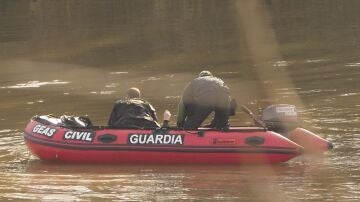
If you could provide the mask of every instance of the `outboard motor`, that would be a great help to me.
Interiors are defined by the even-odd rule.
[[[286,133],[298,127],[298,123],[296,107],[294,105],[284,104],[278,104],[274,105],[271,105],[265,108],[262,113],[261,119],[265,124],[268,129],[279,133]]]
[[[276,132],[282,135],[300,145],[304,148],[305,152],[309,152],[313,153],[318,152],[324,152],[330,150],[335,146],[332,143],[321,137],[307,130],[300,127],[298,122],[297,113],[296,107],[294,105],[284,104],[278,104],[276,105],[271,105],[267,107],[263,110],[261,118],[263,122],[269,130]]]

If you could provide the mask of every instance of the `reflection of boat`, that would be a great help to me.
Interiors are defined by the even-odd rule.
[[[258,127],[233,127],[226,131],[222,131],[207,129],[200,129],[196,131],[188,131],[176,129],[163,128],[159,129],[125,129],[105,127],[86,127],[85,123],[82,127],[76,126],[71,126],[60,119],[49,116],[35,116],[28,124],[24,133],[24,138],[27,145],[31,152],[43,160],[50,161],[77,163],[194,163],[227,164],[266,163],[278,163],[287,161],[301,154],[303,148],[297,144],[277,133]],[[80,119],[73,119],[76,121],[81,123]]]
[[[97,173],[100,169],[102,174],[112,174],[116,173],[121,174],[146,173],[162,174],[175,172],[178,174],[182,173],[184,174],[188,173],[191,174],[195,173],[202,174],[206,174],[218,172],[220,170],[228,174],[240,174],[243,176],[248,176],[255,171],[262,169],[266,169],[277,175],[282,175],[286,176],[293,175],[302,175],[303,173],[309,166],[302,163],[295,163],[289,164],[285,163],[279,164],[249,164],[240,166],[231,164],[226,164],[210,166],[209,164],[168,164],[160,166],[157,164],[124,164],[120,166],[116,164],[64,164],[48,161],[39,161],[34,159],[25,163],[26,172],[31,174],[36,173],[51,173],[84,174],[90,174]],[[261,172],[258,176],[264,175],[266,172]],[[208,172],[203,172],[205,170]]]

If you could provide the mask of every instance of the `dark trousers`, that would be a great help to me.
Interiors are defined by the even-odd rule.
[[[216,112],[215,113],[215,116],[213,121],[212,122],[218,130],[219,129],[223,129],[228,128],[229,124],[228,120],[229,118],[229,109],[227,106],[223,107],[205,106],[200,105],[196,104],[197,105],[193,106],[193,110],[191,114],[187,115],[184,126],[184,129],[190,129],[195,130],[199,127],[212,111]]]

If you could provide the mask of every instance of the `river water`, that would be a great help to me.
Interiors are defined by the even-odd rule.
[[[165,1],[161,0],[147,1],[128,0],[118,1],[22,1],[2,0],[0,6],[0,199],[16,201],[168,201],[172,200],[211,201],[360,201],[360,14],[358,10],[360,2],[356,0],[340,1],[333,0],[301,1],[276,0],[258,1],[214,1]],[[284,164],[269,166],[236,165],[67,165],[42,162],[30,154],[23,142],[22,131],[31,117],[37,114],[65,114],[88,115],[96,125],[105,125],[115,100],[123,97],[126,89],[133,86],[139,87],[143,93],[143,97],[153,103],[159,115],[168,108],[174,116],[183,87],[203,69],[208,69],[221,78],[229,85],[233,97],[255,111],[269,104],[286,103],[297,105],[302,126],[333,142],[336,148],[323,155],[303,155]],[[230,118],[231,125],[251,125],[252,121],[239,108],[236,116]]]

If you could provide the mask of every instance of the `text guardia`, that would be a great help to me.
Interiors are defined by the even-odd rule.
[[[130,134],[128,138],[128,143],[131,144],[152,144],[171,145],[182,145],[183,143],[183,135],[177,134],[172,135],[168,134]]]

